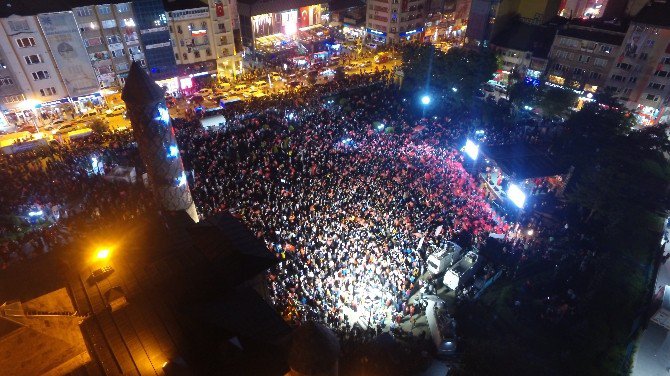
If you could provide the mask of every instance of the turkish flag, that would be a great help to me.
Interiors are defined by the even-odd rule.
[[[223,5],[221,2],[217,2],[215,5],[216,7],[216,11],[217,17],[223,17],[224,15],[224,10]]]

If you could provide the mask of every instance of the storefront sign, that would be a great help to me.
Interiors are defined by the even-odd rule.
[[[140,30],[141,35],[142,34],[146,34],[156,32],[166,31],[169,29],[166,27],[155,27],[157,28],[144,29]]]
[[[79,96],[89,94],[99,90],[99,84],[88,55],[72,12],[62,12],[37,15],[38,19],[64,83],[70,96]]]
[[[146,45],[145,49],[147,50],[152,49],[165,47],[169,47],[171,46],[171,42],[162,42],[164,43],[159,43]]]
[[[415,29],[405,32],[398,33],[400,37],[404,37],[412,35],[416,33],[424,32],[422,31],[425,29],[421,28],[417,28],[419,29]]]
[[[367,27],[366,31],[371,34],[382,36],[386,36],[386,34],[387,33],[376,30],[368,28]]]

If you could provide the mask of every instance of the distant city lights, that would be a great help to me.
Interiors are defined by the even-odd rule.
[[[32,211],[28,213],[28,216],[33,217],[41,216],[43,215],[43,211],[41,210],[35,210],[37,211]]]

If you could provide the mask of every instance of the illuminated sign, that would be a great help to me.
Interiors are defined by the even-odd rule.
[[[208,34],[206,29],[201,29],[199,30],[192,30],[191,33],[192,36],[200,36]]]
[[[376,35],[382,36],[386,36],[386,34],[387,33],[376,30],[368,28],[365,30],[369,33]]]
[[[417,28],[419,29],[415,29],[408,31],[399,33],[400,38],[401,37],[404,37],[412,35],[418,33],[423,32],[424,29],[422,28]]]

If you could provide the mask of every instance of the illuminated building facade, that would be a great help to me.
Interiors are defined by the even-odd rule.
[[[135,22],[137,29],[139,29],[140,40],[144,46],[146,63],[149,68],[149,72],[153,79],[157,80],[175,77],[177,73],[176,68],[176,64],[168,27],[168,19],[162,0],[134,0],[132,4],[135,17]]]
[[[608,73],[614,64],[617,57],[625,36],[626,26],[590,22],[581,24],[569,24],[559,29],[555,37],[549,56],[550,60],[547,73],[547,81],[557,85],[593,93],[603,88],[608,78]]]
[[[615,56],[615,62],[609,72],[606,85],[609,90],[631,110],[636,114],[639,122],[643,124],[653,124],[670,120],[670,16],[670,3],[663,1],[656,1],[643,8],[632,20],[620,49]]]
[[[116,4],[86,5],[73,8],[72,12],[79,27],[79,31],[96,74],[101,88],[122,87],[127,76],[131,61],[137,61],[145,67],[144,50],[140,43],[139,33],[136,29],[132,6],[130,2]]]
[[[325,20],[328,6],[319,0],[301,0],[288,2],[279,0],[268,1],[250,0],[238,0],[237,3],[242,41],[243,45],[251,49],[256,48],[256,38],[279,34],[293,36],[300,29],[322,24]]]
[[[425,18],[428,12],[427,5],[427,1],[423,0],[414,1],[404,0],[369,0],[366,16],[366,33],[369,40],[379,43],[397,43],[401,41],[423,39],[424,31]]]

